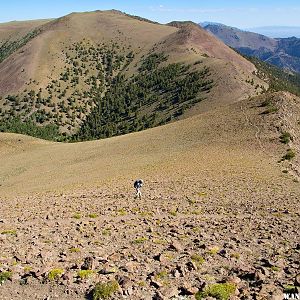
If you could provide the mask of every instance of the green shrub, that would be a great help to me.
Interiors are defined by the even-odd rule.
[[[280,268],[276,266],[271,266],[271,270],[275,271],[276,272],[280,271]]]
[[[106,283],[97,283],[94,289],[92,294],[93,300],[99,300],[108,299],[118,290],[119,286],[117,282],[117,281],[113,280],[115,281],[110,281]]]
[[[171,210],[170,212],[169,210],[169,214],[175,217],[176,215],[177,217],[177,212],[175,210]]]
[[[291,293],[289,294],[297,293],[297,287],[292,285],[285,285],[284,288],[284,293]]]
[[[286,132],[284,132],[280,137],[280,141],[285,144],[288,144],[290,142],[291,138],[291,137],[290,133]]]
[[[1,232],[1,234],[14,235],[16,235],[16,230],[5,230]]]
[[[78,277],[82,278],[80,279],[85,279],[90,277],[96,273],[92,270],[79,270],[77,273]]]
[[[155,279],[162,280],[167,278],[168,276],[167,270],[166,272],[165,270],[163,271],[158,272],[155,276]]]
[[[208,254],[212,255],[216,255],[220,250],[218,246],[213,246],[215,247],[211,247],[208,252]]]
[[[288,149],[286,154],[282,157],[282,160],[289,160],[293,159],[296,155],[295,151],[291,149]]]
[[[96,218],[99,216],[95,213],[92,213],[88,215],[88,217],[92,218]]]
[[[122,208],[118,210],[118,215],[123,216],[127,214],[126,210],[124,209],[126,208]]]
[[[12,272],[4,271],[2,272],[0,272],[0,284],[4,282],[9,279],[11,279],[12,275]]]
[[[78,213],[75,213],[73,216],[73,218],[78,219],[82,218],[80,217],[82,216]]]
[[[142,238],[138,238],[133,241],[134,244],[141,244],[148,240],[148,238],[144,237],[140,237]]]
[[[233,253],[229,256],[236,259],[238,259],[240,258],[240,254],[236,252],[234,253]]]
[[[205,261],[205,260],[202,256],[197,254],[193,254],[191,257],[191,260],[198,266],[202,265]]]
[[[56,268],[58,269],[53,269],[49,272],[48,277],[49,280],[52,281],[56,280],[60,278],[64,272],[64,270],[62,269]]]
[[[235,292],[236,288],[236,286],[232,283],[215,283],[217,284],[212,284],[205,287],[203,291],[200,291],[195,294],[196,300],[200,300],[207,297],[213,297],[219,300],[229,300],[231,295]]]
[[[75,253],[80,252],[80,249],[75,247],[73,247],[68,250],[72,253]]]
[[[105,229],[102,231],[102,235],[106,236],[110,236],[111,234],[111,229]]]

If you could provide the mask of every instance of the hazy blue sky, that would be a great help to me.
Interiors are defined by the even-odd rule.
[[[274,25],[300,26],[300,0],[288,0],[284,1],[274,0],[253,0],[249,1],[225,0],[204,1],[200,0],[182,1],[134,0],[125,1],[76,0],[0,0],[0,22],[5,22],[13,20],[21,20],[56,17],[62,16],[74,11],[86,11],[97,10],[116,9],[164,23],[174,20],[191,20],[196,22],[205,21],[211,21],[220,22],[225,24],[242,28],[261,26]]]

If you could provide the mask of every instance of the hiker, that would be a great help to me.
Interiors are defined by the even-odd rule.
[[[141,198],[141,189],[143,184],[143,180],[141,179],[139,179],[134,182],[134,187],[136,191],[136,198],[137,196],[140,200]]]

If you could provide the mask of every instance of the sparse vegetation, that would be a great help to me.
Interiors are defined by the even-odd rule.
[[[197,300],[199,300],[203,299],[207,297],[213,297],[219,300],[229,300],[231,295],[235,293],[236,287],[233,283],[215,283],[217,284],[212,284],[205,287],[203,291],[198,292],[195,296]]]
[[[266,110],[262,113],[265,114],[267,114],[274,113],[278,111],[278,108],[274,105],[271,103],[270,104],[266,106]]]
[[[61,145],[9,134],[1,134],[0,152],[2,161],[0,175],[1,200],[3,205],[0,221],[0,238],[1,244],[0,271],[13,271],[12,284],[5,284],[1,295],[11,291],[13,296],[32,293],[42,300],[49,287],[59,300],[65,297],[82,297],[85,290],[87,299],[128,299],[188,297],[206,298],[221,299],[274,296],[273,285],[282,291],[286,283],[297,284],[297,223],[299,185],[293,182],[294,171],[290,163],[275,164],[274,157],[280,159],[288,148],[297,148],[296,130],[298,118],[293,109],[300,99],[284,93],[255,97],[231,103],[239,93],[252,93],[258,82],[253,75],[253,85],[244,83],[250,74],[235,54],[233,65],[212,56],[197,65],[174,64],[171,68],[169,62],[177,60],[175,51],[169,59],[163,54],[155,54],[155,49],[168,49],[170,41],[154,35],[158,43],[146,54],[148,47],[138,49],[125,49],[97,44],[95,39],[103,33],[91,34],[84,41],[71,45],[68,37],[65,42],[69,48],[59,55],[61,64],[51,73],[55,76],[47,88],[40,91],[30,83],[22,96],[11,95],[2,100],[9,103],[3,108],[1,117],[10,112],[20,114],[20,123],[29,120],[39,127],[57,121],[67,140],[95,108],[103,115],[91,114],[96,117],[117,125],[109,134],[122,134],[123,124],[131,133],[135,120],[141,120],[139,128],[143,128],[155,110],[156,115],[151,126],[176,119],[173,114],[185,104],[192,105],[204,98],[209,89],[184,102],[187,93],[180,101],[176,98],[182,91],[177,82],[186,82],[188,91],[190,71],[200,70],[209,62],[215,75],[220,67],[219,82],[226,82],[229,86],[217,88],[213,94],[221,97],[199,106],[199,112],[205,107],[205,113],[141,133],[100,141]],[[193,63],[196,55],[201,58],[200,48],[190,45],[200,28],[190,23],[195,29],[195,36],[188,36],[189,48],[182,47],[181,58]],[[125,43],[136,45],[133,35],[126,36],[126,18],[109,12],[104,22],[120,18],[123,26],[114,26],[114,32],[122,31]],[[133,200],[134,191],[131,180],[140,176],[145,180],[144,198]],[[68,29],[75,18],[77,27],[82,14],[72,14],[56,25]],[[279,137],[287,129],[296,139],[287,145],[280,144]],[[270,116],[258,114],[273,104],[279,106],[280,114]],[[175,28],[165,27],[165,33],[171,32],[170,38],[180,39]],[[141,88],[136,84],[137,76],[148,78]],[[103,12],[94,12],[90,14],[100,23]],[[89,20],[80,26],[80,36],[85,31]],[[43,52],[49,59],[53,54],[51,47]],[[1,232],[16,229],[17,236]],[[29,106],[25,116],[21,111],[25,103]],[[270,267],[275,264],[281,267],[278,273]],[[68,67],[59,72],[65,58]],[[257,106],[267,97],[265,108]],[[198,106],[185,116],[198,113]],[[140,23],[130,18],[130,28],[134,24]],[[284,168],[290,172],[288,176],[281,173]],[[99,133],[107,136],[99,124]],[[45,76],[40,86],[47,85]],[[134,65],[126,65],[134,57]],[[147,31],[156,26],[147,24]],[[142,64],[137,60],[144,54]],[[207,73],[202,79],[211,79]],[[48,106],[54,111],[49,115]],[[154,55],[147,61],[150,52]],[[117,92],[127,92],[120,96]],[[160,74],[162,68],[166,74]]]
[[[254,63],[258,70],[256,75],[262,79],[267,81],[270,85],[269,92],[280,91],[285,90],[283,91],[288,91],[299,96],[300,96],[300,75],[297,73],[286,72],[282,69],[262,61],[256,58],[252,57],[244,56],[253,63]]]
[[[75,247],[73,247],[68,250],[72,253],[76,253],[80,252],[80,249]]]
[[[63,269],[58,268],[50,270],[48,274],[48,278],[50,281],[54,281],[58,279],[63,275],[64,271]]]
[[[115,293],[116,293],[119,287],[118,283],[114,280],[115,281],[110,281],[106,283],[98,283],[95,287],[92,293],[92,299],[95,300],[103,300],[108,299]]]
[[[102,235],[106,236],[110,236],[111,234],[111,230],[110,229],[106,229],[102,231]]]
[[[85,41],[75,43],[62,52],[63,57],[65,55],[66,67],[59,77],[50,81],[46,88],[39,88],[37,82],[31,79],[25,84],[30,86],[30,90],[26,88],[17,95],[7,95],[5,102],[5,108],[1,110],[0,117],[3,123],[2,128],[5,131],[21,133],[58,141],[65,141],[78,127],[87,114],[89,114],[96,101],[106,92],[108,86],[112,85],[112,79],[127,65],[133,60],[134,56],[132,51],[126,54],[124,46],[122,52],[120,45],[113,42],[105,44],[92,45]],[[32,127],[36,124],[39,129],[32,128],[28,131],[26,127]],[[38,135],[30,134],[31,130],[34,134],[34,129],[38,131]],[[54,134],[47,132],[51,129],[55,130]],[[59,128],[59,133],[55,128]]]
[[[138,238],[133,241],[134,244],[142,244],[148,240],[148,238],[144,237],[140,237],[142,238]]]
[[[73,218],[78,219],[82,218],[81,217],[81,214],[79,213],[75,213],[73,216]]]
[[[153,243],[159,245],[165,245],[169,243],[165,240],[163,239],[162,239],[155,239],[154,238]]]
[[[168,278],[168,272],[165,270],[159,272],[155,275],[155,279],[160,280],[164,280]]]
[[[94,275],[96,273],[92,270],[79,270],[77,273],[78,277],[81,279],[86,279]]]
[[[261,105],[261,107],[264,107],[265,109],[266,110],[261,113],[263,114],[267,114],[274,113],[278,111],[278,107],[276,107],[276,106],[273,102],[271,98],[272,97],[267,96],[266,100],[263,101]]]
[[[230,257],[237,259],[240,259],[240,255],[241,257],[240,253],[235,252],[231,254]]]
[[[198,195],[200,197],[206,197],[207,195],[207,193],[205,192],[199,192]]]
[[[198,215],[202,214],[202,213],[201,209],[196,209],[198,210],[194,210],[190,211],[190,214]]]
[[[41,32],[40,29],[35,29],[27,34],[21,38],[17,40],[11,40],[9,39],[0,44],[0,63],[3,61],[14,52],[19,49],[32,39],[38,35]]]
[[[286,153],[282,158],[282,161],[287,160],[291,160],[296,156],[296,152],[292,149],[288,149]]]
[[[293,285],[285,285],[284,288],[284,293],[288,293],[292,294],[293,293],[297,293],[297,287]]]
[[[280,137],[280,141],[285,144],[288,144],[290,142],[291,138],[291,136],[289,132],[284,132]]]
[[[197,254],[193,254],[191,257],[191,259],[197,266],[198,267],[202,265],[205,261],[205,260],[201,255]]]
[[[213,246],[215,247],[211,247],[208,252],[210,255],[216,255],[220,250],[221,249],[217,246]]]
[[[27,273],[31,271],[32,269],[32,267],[30,266],[25,266],[24,268],[24,272]]]
[[[45,139],[60,141],[77,141],[104,138],[136,131],[168,123],[179,118],[185,111],[206,97],[213,85],[208,68],[204,66],[201,71],[192,71],[190,66],[179,63],[167,64],[167,55],[160,53],[153,53],[142,60],[136,74],[129,78],[124,77],[124,69],[133,61],[135,54],[129,49],[127,54],[125,50],[119,52],[122,46],[114,42],[97,46],[81,41],[70,46],[63,54],[66,58],[66,67],[58,79],[52,79],[46,88],[36,89],[37,83],[32,80],[27,84],[32,88],[15,95],[9,95],[5,98],[7,104],[0,115],[0,130],[25,134]]]
[[[14,237],[17,233],[16,230],[5,230],[1,232],[1,234],[10,235],[14,235]]]
[[[190,205],[194,205],[198,202],[194,199],[189,199],[187,200]]]
[[[3,271],[1,272],[0,273],[0,284],[3,283],[8,280],[11,279],[12,275],[12,272],[7,271]]]
[[[127,214],[127,210],[126,212],[125,208],[122,208],[118,210],[118,215],[123,216]]]
[[[98,216],[98,214],[94,213],[92,213],[87,216],[90,218],[97,218]]]
[[[175,210],[171,210],[170,209],[169,214],[175,217],[176,215],[177,217],[177,211]]]

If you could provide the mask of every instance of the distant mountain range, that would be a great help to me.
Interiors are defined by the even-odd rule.
[[[282,38],[295,37],[300,38],[300,26],[267,26],[263,27],[249,28],[245,30],[268,36],[268,37],[277,38]]]
[[[218,23],[210,23],[207,22],[198,24],[221,40],[229,46],[235,49],[244,55],[256,57],[264,61],[290,71],[300,73],[300,39],[295,37],[283,38],[276,38],[276,39],[252,32],[241,30],[237,28]]]

